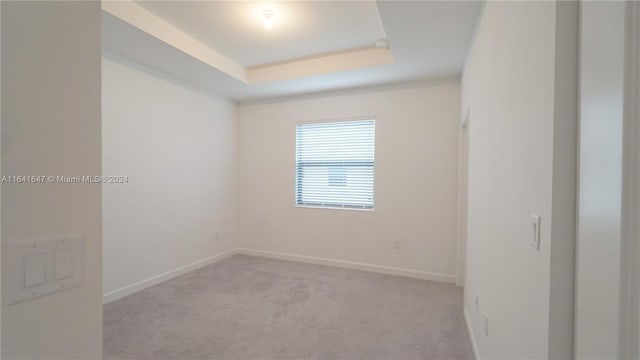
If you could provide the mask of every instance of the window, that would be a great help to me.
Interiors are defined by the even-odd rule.
[[[374,178],[375,120],[354,120],[317,123],[303,123],[296,126],[296,189],[295,197],[297,206],[363,209],[373,210],[374,204]]]

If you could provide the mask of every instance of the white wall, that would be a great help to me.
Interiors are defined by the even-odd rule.
[[[457,166],[460,87],[458,79],[424,84],[342,92],[241,105],[238,110],[239,132],[239,245],[243,248],[414,270],[417,275],[455,281],[456,265]],[[375,212],[362,211],[296,208],[294,198],[295,171],[295,122],[360,117],[370,115],[376,118],[375,188]],[[401,248],[394,251],[393,240],[401,240]]]
[[[623,131],[623,166],[622,207],[621,276],[621,310],[625,315],[621,317],[621,325],[620,358],[640,359],[640,2],[626,2],[626,22],[627,32],[625,38],[625,107]]]
[[[478,358],[571,358],[572,350],[573,229],[576,224],[570,210],[575,204],[575,131],[575,95],[576,91],[575,74],[562,77],[568,84],[558,84],[556,71],[575,71],[577,60],[575,49],[577,27],[575,2],[569,10],[558,10],[555,2],[487,2],[478,25],[477,34],[465,66],[463,76],[463,108],[470,106],[469,146],[467,271],[465,294],[465,311]],[[542,216],[540,252],[530,246],[532,231],[530,217],[533,213]],[[559,319],[549,319],[562,306],[570,307]],[[559,291],[551,277],[559,277],[566,292]],[[560,55],[555,49],[561,45],[574,50]],[[485,332],[484,316],[488,316],[488,336]]]
[[[554,359],[569,359],[574,357],[575,301],[575,271],[577,214],[578,131],[579,13],[579,5],[577,1],[559,1],[556,3],[555,70],[553,148],[552,211],[551,232],[549,319],[549,342],[548,357]]]
[[[101,175],[100,96],[100,4],[96,2],[18,2],[2,2],[2,175],[59,175],[64,176]],[[101,191],[99,185],[83,184],[6,184],[2,185],[2,245],[54,234],[78,232],[85,234],[84,253],[84,284],[80,287],[25,302],[2,307],[2,358],[73,358],[94,359],[102,356],[101,243]],[[9,253],[5,247],[2,252],[4,265]]]
[[[582,358],[619,358],[620,319],[621,233],[622,205],[624,77],[625,3],[621,1],[606,2],[583,2],[581,8],[581,98],[579,235],[577,261],[576,356]]]
[[[2,256],[3,258],[2,249],[2,237],[1,204],[0,207],[0,323],[1,325],[2,313],[3,308],[1,298],[2,300]],[[1,107],[2,101],[2,86],[0,86],[0,149],[2,149],[2,140],[1,142],[2,134],[2,127],[1,123],[2,113]],[[0,357],[2,353],[2,327],[0,324]],[[0,3],[0,38],[1,40],[2,18],[2,7]],[[2,59],[1,52],[1,45],[0,47],[0,70],[1,68]],[[0,165],[0,176],[2,176],[2,169]],[[1,189],[0,185],[0,205],[1,203]],[[1,69],[0,71],[0,85],[1,83]]]
[[[129,178],[128,184],[108,184],[103,187],[104,239],[104,291],[110,301],[140,287],[126,288],[140,281],[142,286],[153,283],[145,280],[170,272],[173,277],[184,267],[234,248],[235,183],[235,138],[234,104],[201,91],[193,87],[173,81],[144,67],[108,54],[103,59],[103,110],[103,174],[108,175],[123,175]]]

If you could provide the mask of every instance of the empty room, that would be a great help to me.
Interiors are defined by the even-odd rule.
[[[0,357],[4,359],[235,359],[639,359],[640,349],[640,3],[631,1],[22,1],[0,1],[1,256]]]

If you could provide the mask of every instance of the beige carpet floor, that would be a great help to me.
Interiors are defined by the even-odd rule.
[[[463,318],[461,288],[449,284],[315,265],[237,255],[109,304],[104,307],[104,357],[108,359],[396,359],[472,359],[472,353]]]

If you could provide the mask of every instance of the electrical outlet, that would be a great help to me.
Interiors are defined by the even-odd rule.
[[[401,241],[399,240],[395,240],[394,239],[393,244],[395,250],[399,250],[401,247]]]
[[[476,295],[475,300],[476,311],[479,311],[479,297],[477,296]]]
[[[485,336],[489,337],[489,319],[487,315],[485,313],[484,318],[484,328]]]

